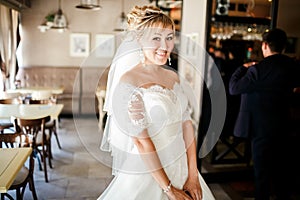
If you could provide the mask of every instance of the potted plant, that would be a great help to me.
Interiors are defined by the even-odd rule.
[[[46,25],[50,27],[53,25],[55,14],[53,13],[48,14],[45,18],[46,20]]]

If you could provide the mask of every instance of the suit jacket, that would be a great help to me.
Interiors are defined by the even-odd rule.
[[[235,124],[234,135],[240,137],[260,137],[277,136],[287,127],[291,97],[293,93],[293,88],[300,86],[300,69],[296,62],[287,56],[280,54],[277,54],[267,57],[257,64],[248,68],[241,66],[234,72],[230,80],[229,89],[230,94],[235,95],[241,94],[241,101],[239,113]]]

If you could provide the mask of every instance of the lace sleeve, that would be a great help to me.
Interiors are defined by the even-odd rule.
[[[137,126],[142,129],[147,128],[148,123],[147,123],[145,107],[144,106],[143,96],[141,92],[139,91],[135,91],[131,96],[129,101],[128,104],[128,114],[131,121],[134,126]]]
[[[113,113],[112,113],[114,121],[118,126],[119,129],[125,134],[129,136],[136,136],[140,133],[148,126],[147,115],[145,109],[143,98],[143,92],[138,88],[129,84],[121,83],[116,86],[115,92],[112,99],[112,103]]]

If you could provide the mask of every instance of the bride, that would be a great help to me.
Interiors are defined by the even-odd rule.
[[[196,161],[196,151],[195,132],[191,121],[189,101],[182,88],[182,84],[176,72],[164,64],[170,62],[170,54],[174,48],[175,34],[175,26],[173,21],[159,9],[153,6],[145,6],[141,7],[135,6],[128,15],[128,38],[121,43],[110,68],[107,86],[107,91],[104,109],[108,112],[108,116],[101,146],[102,150],[111,151],[113,159],[113,171],[114,179],[98,199],[115,200],[158,200],[167,199],[176,200],[180,199],[187,200],[211,200],[215,199],[211,192],[198,171]]]

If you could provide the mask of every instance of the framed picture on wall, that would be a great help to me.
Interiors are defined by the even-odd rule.
[[[86,57],[89,55],[90,47],[90,37],[89,33],[71,33],[70,38],[70,56],[75,57]]]
[[[95,41],[95,52],[97,57],[102,57],[109,58],[113,57],[113,56],[115,52],[115,36],[112,34],[96,34]]]

